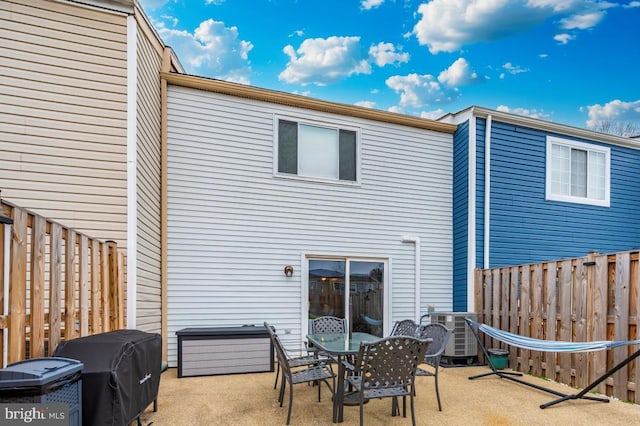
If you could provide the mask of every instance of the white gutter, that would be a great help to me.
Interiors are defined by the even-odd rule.
[[[4,253],[3,266],[4,264],[3,272],[3,316],[9,316],[9,281],[10,259],[11,224],[4,224]],[[6,367],[8,362],[8,330],[5,329],[3,335],[2,369]]]
[[[127,18],[127,142],[127,264],[127,328],[136,329],[137,271],[137,148],[137,31],[137,24],[134,16],[130,15]]]
[[[414,270],[416,284],[415,285],[415,321],[419,324],[421,313],[420,307],[421,299],[421,270],[420,265],[421,253],[420,238],[416,236],[402,236],[401,240],[403,244],[404,243],[410,243],[414,244],[414,249],[415,259],[414,263],[415,271]]]
[[[484,176],[485,180],[484,191],[484,224],[483,228],[484,232],[483,251],[483,269],[489,269],[490,243],[490,206],[491,198],[490,194],[491,186],[491,170],[490,166],[491,150],[492,115],[488,115],[486,119],[485,138],[485,171]]]
[[[475,249],[476,239],[475,235],[476,227],[476,218],[475,211],[476,205],[475,201],[476,193],[476,152],[477,148],[476,131],[476,124],[475,109],[472,107],[469,117],[469,132],[468,151],[469,155],[468,162],[468,231],[467,239],[468,241],[467,252],[467,311],[472,312],[475,306],[474,275],[476,250]]]

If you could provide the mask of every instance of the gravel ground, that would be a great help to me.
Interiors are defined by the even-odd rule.
[[[443,407],[442,413],[437,410],[433,378],[419,377],[415,401],[416,423],[420,425],[621,425],[640,424],[640,406],[612,399],[609,403],[581,400],[567,401],[543,410],[538,405],[555,399],[555,395],[493,376],[468,381],[469,376],[489,371],[485,366],[440,368],[440,391]],[[230,425],[282,425],[286,423],[288,392],[285,396],[285,404],[281,409],[277,402],[277,391],[272,388],[276,373],[243,374],[216,376],[177,378],[175,367],[162,373],[158,398],[158,412],[153,412],[149,406],[141,418],[143,425],[165,426]],[[304,384],[295,385],[291,425],[330,425],[332,409],[330,389],[323,385],[321,402],[317,403],[317,389]],[[411,425],[409,407],[406,418],[390,416],[391,399],[372,400],[364,409],[364,425]],[[564,385],[525,375],[526,380],[566,393],[576,392]],[[344,425],[356,425],[359,421],[359,407],[345,407]]]

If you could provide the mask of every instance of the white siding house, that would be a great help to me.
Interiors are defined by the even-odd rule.
[[[268,321],[284,334],[285,344],[292,350],[300,350],[305,337],[309,312],[310,261],[340,260],[354,270],[358,264],[372,262],[382,269],[378,333],[388,332],[395,319],[417,318],[432,304],[443,310],[452,308],[452,134],[456,127],[412,117],[327,102],[218,81],[163,73],[168,82],[166,134],[167,210],[167,329],[169,366],[177,365],[176,331],[189,327],[237,326]],[[355,136],[355,175],[349,178],[313,177],[282,171],[278,150],[279,120],[321,131],[339,129]],[[324,151],[311,158],[313,164],[323,162]],[[302,163],[305,149],[299,145],[298,161]],[[293,275],[285,276],[284,266],[293,266]],[[350,292],[360,291],[354,283]]]

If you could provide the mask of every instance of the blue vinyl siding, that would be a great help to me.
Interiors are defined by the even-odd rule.
[[[469,171],[468,163],[469,157],[469,123],[465,122],[459,125],[454,137],[453,166],[454,173],[453,200],[453,259],[454,263],[453,274],[453,311],[467,311],[467,268],[468,224],[468,193]]]
[[[491,148],[490,267],[530,263],[585,255],[591,251],[606,253],[640,248],[640,205],[637,184],[640,173],[640,151],[611,145],[611,207],[602,207],[545,200],[546,132],[493,121],[492,125]],[[482,266],[482,239],[478,238],[479,245],[477,266]],[[561,138],[599,145],[595,142],[558,135],[553,135]],[[482,221],[478,215],[477,227],[478,235],[482,234]],[[478,193],[478,213],[482,208],[482,199]],[[479,160],[478,177],[484,173]],[[478,143],[478,157],[482,154]],[[478,189],[482,187],[478,178]]]

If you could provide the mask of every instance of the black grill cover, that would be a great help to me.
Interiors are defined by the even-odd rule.
[[[158,333],[148,333],[136,330],[118,330],[75,339],[61,343],[55,351],[54,356],[69,358],[81,361],[85,365],[82,374],[82,424],[86,426],[109,425],[126,425],[139,416],[157,397],[160,379],[162,351],[162,339]]]

